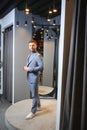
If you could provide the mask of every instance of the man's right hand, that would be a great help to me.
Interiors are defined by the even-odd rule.
[[[25,66],[24,65],[24,69],[27,73],[29,71],[29,67]]]

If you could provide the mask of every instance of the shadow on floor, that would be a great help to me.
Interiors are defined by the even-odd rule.
[[[9,103],[2,95],[0,98],[0,130],[9,130],[6,128],[5,121],[5,112],[7,109],[11,104],[12,103]]]

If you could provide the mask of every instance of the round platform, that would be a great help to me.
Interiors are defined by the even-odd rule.
[[[26,116],[30,111],[32,103],[32,100],[30,99],[26,100],[23,100],[19,102],[16,103],[8,108],[5,114],[5,118],[6,126],[7,126],[9,130],[55,130],[56,128],[56,100],[54,99],[41,99],[41,103],[42,107],[41,111],[39,111],[37,112],[35,117],[32,119],[26,120],[25,118]]]
[[[39,94],[44,95],[51,93],[54,89],[53,87],[45,86],[39,86]]]

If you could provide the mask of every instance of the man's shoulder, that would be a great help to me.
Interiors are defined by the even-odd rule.
[[[38,51],[36,54],[37,56],[41,56],[41,55]]]
[[[36,56],[41,59],[42,59],[42,55],[38,52],[37,52]]]

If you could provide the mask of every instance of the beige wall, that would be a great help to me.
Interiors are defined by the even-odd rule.
[[[22,11],[21,13],[20,11],[19,22],[19,27],[15,27],[15,39],[14,54],[14,100],[15,102],[21,100],[26,99],[24,98],[29,98],[30,93],[29,92],[28,85],[26,79],[26,73],[23,69],[24,64],[25,66],[27,56],[29,52],[28,47],[28,41],[31,39],[32,35],[31,17],[31,15],[28,16],[28,26],[25,27],[24,24],[25,20],[25,16]],[[17,14],[16,16],[16,18],[15,23],[18,19],[17,18]]]
[[[45,39],[44,42],[44,52],[43,61],[44,65],[43,78],[43,85],[48,86],[54,87],[52,86],[53,78],[53,69],[54,55],[54,40],[52,40],[50,41]]]

